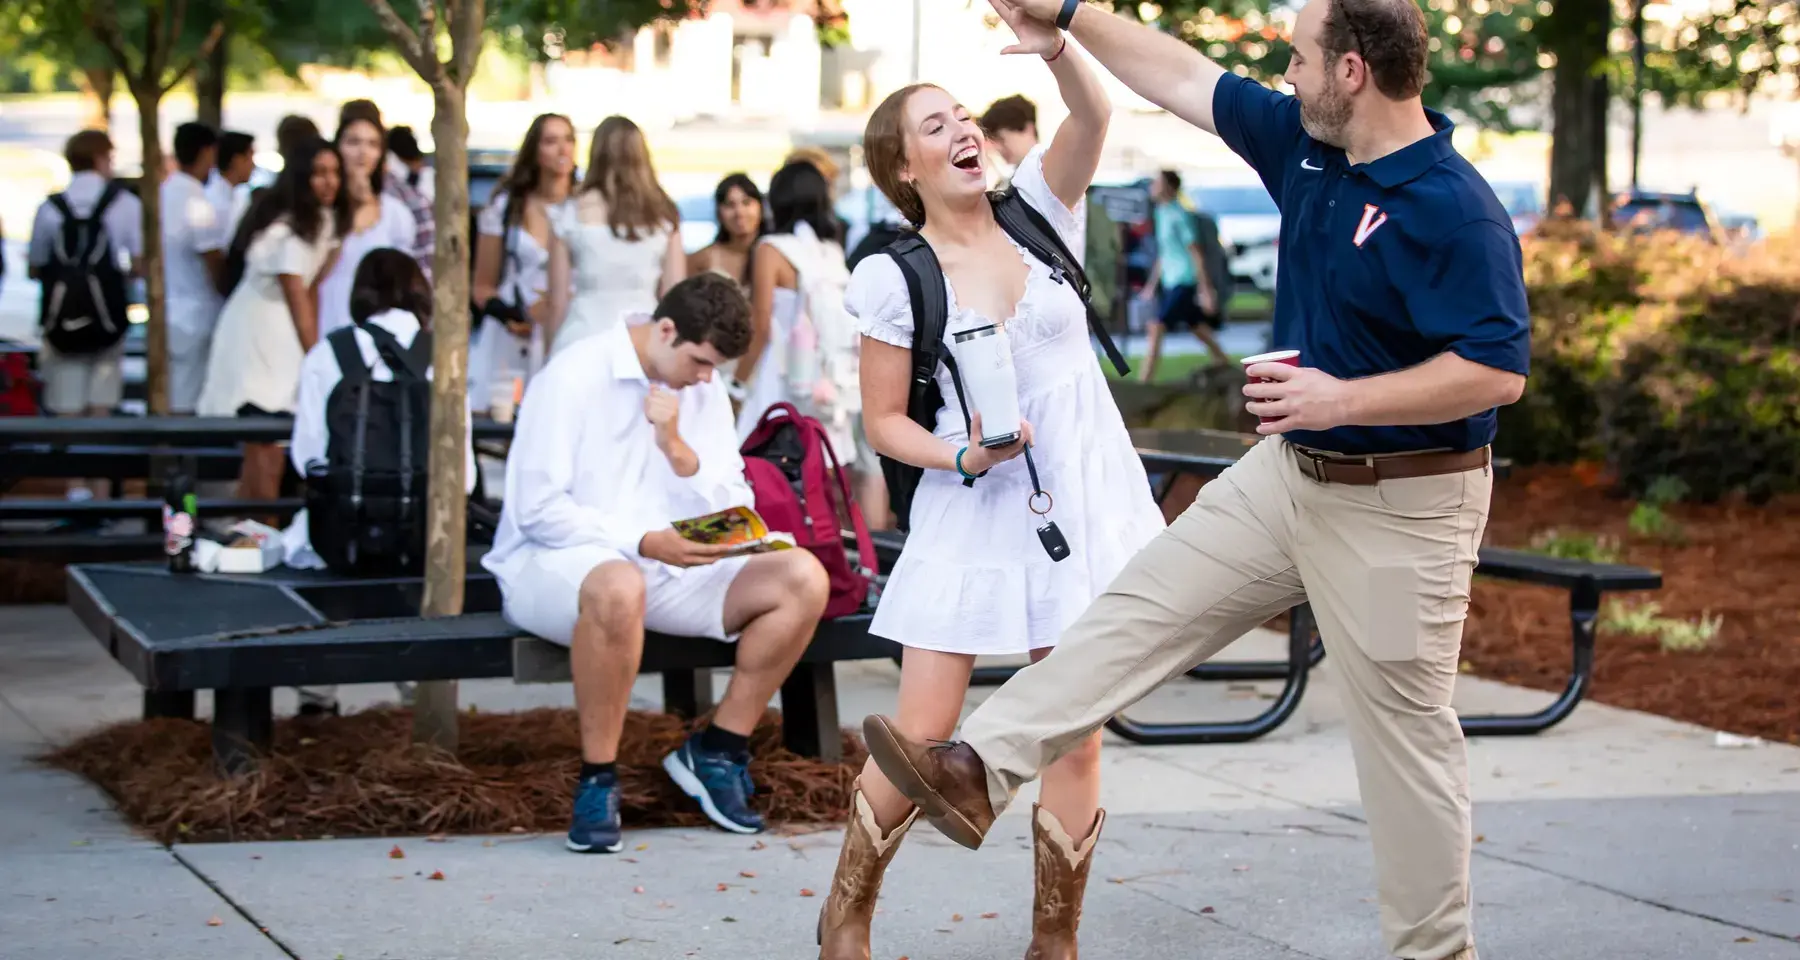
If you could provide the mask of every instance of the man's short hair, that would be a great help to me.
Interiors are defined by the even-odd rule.
[[[709,343],[729,360],[741,357],[747,350],[751,335],[749,302],[735,280],[710,271],[680,281],[661,299],[655,312],[657,318],[669,318],[676,328],[676,342]]]
[[[418,143],[416,135],[411,126],[401,125],[388,130],[387,139],[387,148],[403,161],[410,163],[423,160],[423,153]]]
[[[1390,99],[1403,100],[1419,96],[1426,82],[1429,42],[1426,22],[1418,6],[1411,0],[1330,0],[1321,31],[1321,44],[1327,65],[1333,64],[1345,53],[1356,51],[1367,64],[1370,76],[1378,90]]]
[[[177,163],[184,168],[195,164],[200,158],[206,148],[216,146],[219,140],[219,135],[211,126],[197,122],[188,122],[178,126],[174,134],[173,143]]]
[[[278,152],[285,158],[302,145],[322,138],[319,128],[310,118],[300,115],[287,115],[279,122],[275,133]]]
[[[106,132],[98,129],[82,130],[70,137],[65,144],[64,157],[72,173],[87,172],[96,170],[102,158],[113,152],[114,148],[113,143]]]
[[[981,117],[978,122],[985,135],[991,138],[1003,132],[1024,132],[1036,127],[1037,111],[1034,102],[1022,95],[1014,94],[995,101]]]
[[[238,156],[252,154],[254,140],[251,134],[239,131],[227,131],[219,136],[216,164],[217,168],[222,171],[228,168]]]
[[[1173,169],[1163,169],[1159,174],[1165,186],[1172,192],[1177,192],[1181,189],[1182,183],[1182,179],[1179,173]]]

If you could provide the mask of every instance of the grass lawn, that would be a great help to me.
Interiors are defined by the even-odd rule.
[[[1210,362],[1210,356],[1202,352],[1170,355],[1166,353],[1159,359],[1155,382],[1159,384],[1177,383],[1186,381],[1190,374]],[[1127,353],[1127,361],[1132,371],[1128,379],[1137,380],[1145,357],[1142,353]],[[1110,363],[1103,362],[1101,367],[1110,379],[1121,379]],[[1230,358],[1235,362],[1242,357],[1234,355]]]

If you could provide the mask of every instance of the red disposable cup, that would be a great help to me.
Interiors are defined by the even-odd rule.
[[[1301,354],[1299,350],[1280,350],[1244,358],[1242,362],[1246,370],[1252,365],[1262,363],[1279,363],[1295,367],[1300,366],[1300,358]],[[1267,377],[1248,377],[1249,382],[1271,382]],[[1270,423],[1279,418],[1259,417],[1262,423]]]

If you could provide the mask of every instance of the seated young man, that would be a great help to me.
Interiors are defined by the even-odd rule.
[[[810,551],[796,549],[736,558],[680,537],[671,522],[755,501],[743,473],[730,400],[715,367],[745,353],[751,333],[749,303],[731,279],[708,272],[672,287],[648,323],[617,326],[560,351],[526,389],[507,462],[504,506],[493,548],[482,561],[502,587],[504,616],[522,630],[569,647],[584,758],[566,845],[577,852],[616,852],[622,846],[615,758],[647,631],[736,642],[736,663],[728,689],[710,724],[663,760],[665,771],[724,830],[759,833],[763,821],[750,807],[747,737],[809,642],[828,597],[828,575]]]

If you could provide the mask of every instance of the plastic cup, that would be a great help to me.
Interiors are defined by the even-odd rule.
[[[1295,367],[1300,366],[1300,358],[1301,354],[1299,350],[1283,350],[1260,354],[1242,359],[1246,372],[1250,366],[1261,363],[1279,363]],[[1272,382],[1268,377],[1247,377],[1248,381],[1253,383]],[[1260,417],[1260,422],[1265,424],[1273,422],[1279,418]]]

